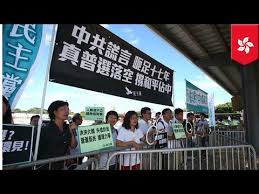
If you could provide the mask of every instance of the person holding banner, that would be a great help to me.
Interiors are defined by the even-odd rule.
[[[173,120],[173,123],[183,123],[183,110],[179,108],[176,108],[174,111],[175,116]]]
[[[162,139],[158,139],[155,146],[157,147],[155,148],[170,148],[170,144],[172,140],[174,137],[171,128],[172,121],[173,117],[173,113],[171,109],[167,108],[164,108],[162,112],[162,116],[158,121],[156,127],[158,131],[160,131],[159,135],[157,136],[161,136],[164,138]],[[168,165],[168,154],[166,153],[162,153],[162,169],[167,169]],[[163,140],[165,140],[166,143],[165,144]],[[159,155],[158,157],[160,157]],[[159,159],[158,160],[159,162]]]
[[[172,118],[173,120],[173,113],[171,109],[167,108],[162,111],[162,118],[159,119],[157,123],[157,126],[156,126],[159,131],[162,131],[168,134],[167,135],[168,140],[172,140],[173,138],[173,136],[170,125],[171,123]]]
[[[145,141],[144,135],[142,131],[138,128],[138,117],[136,112],[134,111],[128,111],[125,116],[123,122],[122,127],[119,131],[117,138],[116,145],[119,147],[132,147],[132,150],[136,150],[141,149],[141,141]],[[140,158],[139,154],[126,154],[124,157],[123,163],[119,165],[121,165],[121,169],[124,170],[130,170],[131,168],[134,170],[139,170],[140,168]],[[131,149],[126,149],[129,150]]]
[[[2,117],[3,119],[3,124],[13,124],[13,121],[11,109],[10,105],[7,99],[3,96],[2,107],[3,105],[2,109],[3,113],[2,111],[3,117]]]
[[[113,141],[115,142],[114,144],[116,145],[116,141],[118,134],[118,132],[116,128],[114,127],[117,122],[119,118],[118,113],[115,111],[108,111],[106,115],[106,123],[111,125],[112,135]],[[100,169],[104,169],[106,167],[108,159],[114,152],[109,152],[111,153],[103,153],[99,155],[100,163],[99,165]],[[111,162],[110,163],[109,170],[116,170],[118,166],[117,165],[118,162],[116,157],[113,157]]]
[[[40,138],[38,155],[38,159],[45,159],[68,155],[71,149],[73,149],[77,146],[77,142],[74,135],[73,136],[73,131],[77,128],[76,124],[73,122],[68,125],[68,124],[64,121],[68,119],[69,112],[68,103],[63,101],[53,101],[48,108],[49,116],[51,120],[50,123],[43,127],[41,131]],[[59,162],[51,163],[51,169],[57,170],[61,170],[65,168],[64,165],[64,161]],[[46,165],[40,166],[40,169],[48,169],[48,164]]]
[[[183,123],[183,110],[179,108],[176,108],[174,112],[175,114],[175,116],[173,120],[172,119],[172,123]],[[183,140],[185,139],[180,139],[178,140],[174,138],[173,142],[172,140],[172,146],[171,144],[170,148],[181,148],[186,147]]]

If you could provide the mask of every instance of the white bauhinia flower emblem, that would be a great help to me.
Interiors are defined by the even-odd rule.
[[[238,40],[238,44],[240,47],[236,50],[241,51],[245,51],[245,52],[247,55],[250,51],[250,47],[254,47],[253,43],[252,42],[248,42],[249,38],[250,37],[245,37],[242,42],[239,38]]]

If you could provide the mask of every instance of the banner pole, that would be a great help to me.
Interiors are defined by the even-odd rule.
[[[173,105],[174,109],[173,112],[175,109],[175,89],[174,85],[175,81],[175,76],[174,72],[176,71],[173,71],[173,81],[172,85],[173,89]]]
[[[187,91],[186,82],[186,78],[184,79],[185,81],[185,92],[186,94],[185,98],[186,112],[188,112],[187,105]]]
[[[49,77],[50,66],[53,53],[54,46],[55,42],[57,27],[58,26],[57,24],[53,24],[53,25],[50,48],[48,58],[48,63],[46,72],[45,77],[44,87],[43,92],[41,104],[40,118],[38,123],[37,134],[35,146],[35,151],[33,159],[33,161],[36,161],[37,159],[39,143],[41,130],[42,123],[42,119],[44,106],[46,94],[47,89],[47,85]],[[34,169],[36,168],[35,166]]]

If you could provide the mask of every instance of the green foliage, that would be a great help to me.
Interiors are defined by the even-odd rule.
[[[230,102],[228,102],[224,104],[220,104],[216,106],[215,112],[218,113],[234,113],[232,107],[232,103]]]

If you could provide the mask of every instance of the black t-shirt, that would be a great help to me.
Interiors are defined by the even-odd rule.
[[[50,123],[43,127],[42,126],[41,132],[39,145],[38,160],[40,159],[44,159],[62,156],[69,154],[69,146],[71,142],[71,134],[69,130],[69,126],[65,122],[63,127],[63,131],[61,132],[57,125],[56,126],[55,122],[51,121]]]

